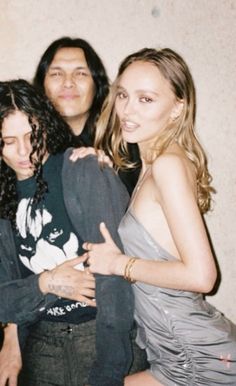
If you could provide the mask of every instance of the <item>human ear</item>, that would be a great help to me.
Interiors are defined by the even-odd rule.
[[[184,105],[184,100],[180,99],[176,100],[175,104],[171,112],[171,113],[170,117],[173,122],[175,120],[178,119],[182,112]]]

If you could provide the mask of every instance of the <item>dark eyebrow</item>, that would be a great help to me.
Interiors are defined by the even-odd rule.
[[[140,90],[135,90],[139,93],[148,93],[155,94],[157,97],[159,95],[158,92],[150,89],[138,89]]]
[[[153,94],[157,96],[160,94],[156,91],[149,89],[138,89],[137,88],[136,93],[146,93]],[[121,90],[126,91],[125,87],[124,87],[121,85],[117,85],[117,90]]]
[[[123,86],[119,85],[118,84],[116,88],[119,89],[126,90]]]
[[[59,65],[50,65],[48,68],[49,71],[51,69],[56,70],[63,70],[63,67]],[[78,66],[73,70],[78,70],[83,69],[88,70],[90,69],[86,66]]]
[[[2,139],[11,139],[12,137],[12,139],[16,138],[16,136],[8,135],[6,136],[2,136]],[[25,132],[24,136],[28,135],[32,133],[32,131],[30,131],[26,133]]]
[[[62,67],[61,67],[57,65],[54,66],[53,64],[52,66],[50,65],[47,70],[47,72],[51,70],[63,70]]]
[[[56,69],[61,69],[61,67],[57,65],[49,65],[48,69],[53,69],[51,68]]]
[[[17,138],[15,136],[2,136],[2,139],[6,139]]]

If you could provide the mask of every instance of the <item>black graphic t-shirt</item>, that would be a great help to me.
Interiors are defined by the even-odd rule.
[[[35,192],[36,184],[34,177],[29,178],[25,180],[17,182],[17,187],[19,200],[16,218],[17,230],[15,233],[15,237],[18,254],[20,261],[20,267],[23,277],[25,277],[33,273],[37,274],[51,269],[67,260],[82,254],[82,241],[79,236],[75,232],[66,211],[62,191],[61,173],[63,160],[63,154],[50,155],[43,168],[43,176],[48,185],[48,191],[41,202],[32,208],[32,198]],[[54,305],[42,313],[42,320],[61,321],[71,323],[79,323],[87,321],[95,317],[96,312],[94,308],[88,306],[84,303],[63,299],[59,299]],[[83,265],[80,265],[77,269],[83,269]]]

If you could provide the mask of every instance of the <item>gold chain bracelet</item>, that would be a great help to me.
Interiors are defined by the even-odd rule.
[[[130,282],[130,283],[134,283],[137,281],[133,279],[131,277],[131,271],[134,264],[137,259],[138,258],[132,257],[128,260],[128,261],[125,267],[124,274],[124,279]]]

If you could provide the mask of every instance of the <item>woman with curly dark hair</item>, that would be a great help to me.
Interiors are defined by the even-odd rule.
[[[96,303],[95,299],[95,278],[85,266],[85,257],[78,258],[82,253],[82,240],[91,239],[95,242],[101,241],[98,225],[102,221],[106,221],[114,238],[122,247],[116,231],[120,220],[127,206],[128,194],[120,180],[110,167],[100,168],[95,156],[89,156],[74,163],[69,160],[71,150],[64,152],[70,141],[71,131],[50,103],[41,96],[30,84],[23,80],[8,81],[0,83],[0,253],[1,258],[0,273],[0,321],[5,324],[5,338],[13,348],[14,355],[19,354],[16,323],[19,327],[19,336],[24,344],[23,355],[22,385],[85,385],[122,385],[124,376],[128,372],[132,359],[129,335],[133,322],[133,297],[130,285],[121,278],[105,278],[101,276],[96,278]],[[2,370],[0,380],[4,384],[11,378]],[[25,325],[29,325],[29,334],[25,338]],[[97,333],[95,343],[95,316]]]
[[[70,128],[65,121],[62,120],[59,114],[53,107],[47,98],[43,98],[36,94],[34,88],[29,86],[24,80],[18,80],[10,83],[2,82],[0,84],[1,107],[0,110],[0,127],[2,127],[4,120],[16,110],[22,111],[27,117],[32,130],[30,137],[32,148],[31,160],[34,165],[34,172],[37,183],[37,187],[34,197],[34,202],[39,202],[46,190],[46,186],[42,176],[42,163],[46,153],[53,154],[66,150],[69,146],[72,137],[72,133]],[[0,169],[0,217],[9,219],[14,222],[18,202],[16,188],[16,172],[8,166],[1,158]],[[0,152],[2,156],[4,144],[1,129],[0,136]],[[57,135],[55,141],[55,132]],[[34,154],[38,157],[33,157]]]

